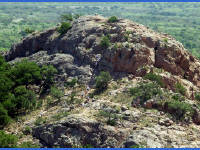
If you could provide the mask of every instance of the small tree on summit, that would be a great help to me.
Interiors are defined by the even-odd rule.
[[[113,23],[118,21],[118,20],[116,16],[113,16],[108,19],[108,23]]]
[[[72,14],[62,14],[60,17],[61,21],[64,22],[68,22],[71,21],[69,22],[73,21],[73,17]]]
[[[62,22],[61,25],[57,30],[61,35],[67,33],[68,30],[72,27],[70,22]]]

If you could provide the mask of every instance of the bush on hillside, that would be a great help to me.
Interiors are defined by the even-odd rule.
[[[57,74],[57,70],[51,65],[47,66],[48,65],[44,65],[41,69],[41,77],[42,75],[43,84],[40,85],[42,86],[44,91],[45,91],[50,88],[51,84],[52,85],[54,81],[54,75]]]
[[[68,30],[72,27],[71,24],[72,23],[66,22],[62,22],[60,28],[59,26],[57,30],[61,35],[67,33]]]
[[[78,81],[76,78],[74,78],[70,81],[65,82],[65,87],[74,87]]]
[[[60,17],[61,21],[64,22],[73,21],[73,15],[71,14],[62,14]]]
[[[191,117],[194,113],[194,111],[191,105],[191,104],[185,102],[181,102],[176,100],[172,100],[168,102],[167,103],[168,109],[169,109],[171,114],[178,120],[181,120],[185,118],[186,113],[188,113]]]
[[[163,84],[162,77],[159,75],[157,75],[153,73],[149,73],[145,75],[144,78],[144,79],[148,79],[152,81],[154,81],[159,85],[162,87],[164,87],[164,82]]]
[[[10,92],[15,83],[8,77],[7,76],[5,72],[4,73],[0,73],[0,102],[4,100],[5,100],[8,95],[8,92]]]
[[[52,96],[57,99],[59,100],[64,96],[64,92],[61,90],[53,86],[52,86],[50,90],[50,92],[51,96]]]
[[[18,110],[22,110],[22,112],[29,110],[31,110],[35,108],[36,106],[36,97],[35,93],[29,90],[27,90],[24,86],[20,86],[16,88],[15,88],[14,92],[16,101],[16,109]]]
[[[42,89],[48,89],[53,83],[54,76],[57,71],[53,66],[43,66],[41,69],[36,63],[25,60],[24,60],[13,65],[12,66],[7,63],[1,55],[0,58],[0,123],[1,127],[9,123],[10,119],[21,113],[25,113],[39,106],[40,101],[39,100],[36,104],[36,96],[34,92],[28,89],[29,85],[40,85]]]
[[[184,86],[180,83],[176,83],[175,87],[175,91],[178,93],[182,94],[184,96],[186,94],[186,90]]]
[[[39,84],[42,78],[41,74],[40,70],[41,71],[39,66],[34,62],[30,62],[26,60],[23,60],[23,61],[16,63],[14,67],[13,66],[10,72],[10,75],[12,80],[15,81],[16,86],[22,85],[26,85],[27,86],[29,84],[37,83]]]
[[[4,131],[0,130],[0,148],[16,148],[17,147],[17,143],[18,139],[15,135],[8,134],[7,135]]]
[[[1,128],[6,125],[11,121],[11,119],[8,115],[8,114],[7,110],[3,107],[4,106],[0,104],[0,128]]]
[[[195,93],[195,99],[199,101],[200,101],[200,93]]]
[[[115,16],[113,16],[109,18],[108,21],[109,23],[113,23],[118,21],[117,17]]]
[[[139,97],[140,97],[141,100],[140,103],[143,104],[148,100],[158,95],[160,95],[158,96],[162,95],[162,91],[159,85],[155,83],[149,82],[150,83],[146,83],[140,82],[142,83],[139,83],[137,87],[133,88],[131,88],[129,89],[130,93],[134,98]]]
[[[100,44],[102,48],[108,48],[110,45],[110,41],[108,37],[109,36],[103,36],[101,40]]]
[[[40,146],[33,143],[29,141],[30,142],[24,142],[18,146],[16,147],[19,148],[40,148]]]
[[[99,92],[104,90],[107,89],[108,84],[111,79],[111,77],[109,73],[110,72],[100,72],[100,75],[96,77],[95,86],[97,91],[99,91]]]

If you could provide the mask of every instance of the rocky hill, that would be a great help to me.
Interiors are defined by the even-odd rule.
[[[86,89],[79,86],[64,89],[65,95],[60,103],[48,109],[42,109],[36,113],[36,117],[26,116],[31,118],[20,124],[18,134],[27,125],[32,127],[32,140],[38,139],[43,147],[76,147],[89,145],[95,147],[129,147],[133,146],[144,147],[200,147],[199,135],[200,129],[198,125],[200,122],[198,103],[195,99],[195,93],[199,93],[200,83],[200,61],[194,57],[177,41],[172,37],[163,33],[158,33],[144,26],[125,19],[119,19],[111,24],[106,17],[97,16],[82,16],[72,22],[72,27],[64,34],[58,33],[57,27],[43,32],[30,35],[17,44],[13,46],[9,52],[5,55],[6,60],[12,63],[25,58],[34,61],[40,65],[47,64],[52,64],[58,69],[59,75],[57,78],[59,85],[63,86],[66,80],[72,78],[77,78],[81,85],[90,86],[90,88],[84,96],[80,94]],[[133,98],[128,93],[129,88],[138,87],[138,83],[142,82],[149,83],[153,82],[143,77],[149,73],[159,75],[163,84],[161,88],[164,94],[158,97],[154,97],[141,106],[140,104],[136,106],[132,104]],[[191,119],[187,120],[178,121],[172,117],[176,114],[184,114],[190,113],[189,109],[179,111],[178,103],[172,108],[168,100],[173,98],[173,94],[177,93],[177,83],[181,84],[186,90],[183,95],[184,101],[180,100],[180,105],[185,104],[190,105],[192,109]],[[88,97],[93,91],[95,77],[102,71],[109,71],[113,79],[109,85],[107,91],[93,97]],[[81,99],[81,103],[66,105],[64,100],[69,98],[74,89],[76,90],[76,98]],[[45,124],[35,126],[34,122],[41,116],[46,119]],[[15,124],[7,128],[7,132],[13,132]],[[114,118],[115,123],[108,123],[107,118],[110,122],[110,118]],[[59,119],[52,119],[56,114],[60,115]],[[110,117],[114,114],[115,117]],[[70,114],[62,116],[67,113]]]

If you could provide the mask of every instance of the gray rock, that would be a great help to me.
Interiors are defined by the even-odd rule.
[[[92,120],[88,118],[83,117],[79,117],[75,115],[71,115],[67,117],[66,118],[66,119],[54,124],[45,125],[33,128],[33,136],[40,140],[41,143],[45,146],[52,147],[57,145],[64,147],[71,147],[75,145],[85,145],[89,144],[95,147],[101,148],[102,147],[120,147],[120,146],[125,139],[124,139],[126,136],[128,132],[123,130],[117,130],[113,127],[109,126],[105,126],[101,124],[94,120]]]

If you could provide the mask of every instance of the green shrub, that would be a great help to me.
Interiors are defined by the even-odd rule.
[[[7,76],[7,75],[2,73],[1,75],[0,73],[0,102],[6,100],[9,92],[10,92],[15,83],[8,77]]]
[[[109,23],[113,23],[118,21],[117,17],[115,16],[113,16],[109,18],[108,21]]]
[[[74,91],[72,91],[70,97],[70,103],[74,103],[75,101],[76,92]]]
[[[61,21],[64,22],[73,21],[73,17],[72,14],[62,14],[60,17]]]
[[[140,82],[142,83],[139,83],[137,87],[133,88],[130,88],[129,90],[131,95],[135,97],[133,98],[140,97],[141,101],[139,102],[142,104],[148,100],[158,95],[162,95],[162,91],[159,85],[155,83],[146,83]]]
[[[178,93],[179,94],[174,94],[172,97],[172,99],[179,101],[185,101],[185,97]]]
[[[62,22],[61,25],[57,30],[61,35],[67,33],[68,30],[71,29],[72,25],[71,27],[71,23],[67,22]]]
[[[118,114],[111,112],[109,112],[101,110],[100,112],[99,110],[99,115],[98,113],[99,117],[103,117],[106,118],[107,122],[106,120],[107,125],[109,125],[113,126],[117,125],[117,121],[119,118],[120,117],[116,115]]]
[[[15,116],[16,110],[16,106],[17,104],[14,94],[10,93],[8,93],[7,97],[5,99],[2,103],[3,107],[7,110],[8,114],[8,115],[12,117],[13,116]]]
[[[0,128],[1,128],[6,125],[11,121],[11,119],[8,115],[8,113],[6,109],[0,104]]]
[[[200,101],[200,93],[195,93],[195,99],[199,101]]]
[[[184,119],[184,118],[187,112],[188,113],[189,113],[190,116],[192,116],[194,112],[193,108],[192,108],[191,104],[185,102],[181,102],[176,100],[174,100],[167,102],[167,104],[168,108],[174,117],[178,120],[180,120]]]
[[[43,87],[44,93],[47,89],[51,88],[50,87],[54,82],[54,76],[57,72],[56,67],[55,69],[52,65],[46,66],[48,65],[44,65],[43,67],[42,65],[41,72],[43,82],[44,83],[40,86]]]
[[[31,134],[32,130],[29,126],[26,126],[24,130],[23,129],[23,134],[26,135],[27,135]]]
[[[38,117],[35,122],[34,124],[37,126],[39,126],[45,123],[46,123],[46,119],[42,117]]]
[[[163,42],[168,43],[168,38],[164,38],[163,41]]]
[[[74,78],[70,81],[65,82],[65,87],[74,87],[78,81],[76,78]]]
[[[30,34],[34,32],[35,32],[35,30],[28,28],[26,28],[25,31],[26,34]]]
[[[100,44],[102,48],[108,48],[110,45],[110,41],[108,37],[109,36],[103,36],[101,40]]]
[[[41,89],[42,88],[49,89],[53,82],[53,78],[55,73],[57,72],[55,68],[52,66],[44,66],[43,65],[42,70],[36,63],[25,60],[18,62],[13,65],[12,66],[7,63],[1,55],[0,58],[0,127],[4,126],[9,123],[10,119],[15,117],[19,114],[26,113],[26,112],[34,109],[41,101],[36,102],[36,96],[34,92],[30,90],[28,90],[29,85],[33,85],[33,84],[42,86],[39,88]]]
[[[72,17],[75,19],[77,19],[82,15],[80,14],[76,14]]]
[[[140,145],[136,145],[138,144],[130,146],[130,148],[144,148],[144,146]]]
[[[99,92],[104,90],[107,89],[108,84],[111,79],[111,77],[109,73],[110,72],[100,72],[100,75],[96,77],[95,86],[97,91],[99,91]]]
[[[40,146],[33,143],[29,141],[30,142],[24,142],[17,147],[19,148],[40,148]]]
[[[50,92],[51,96],[52,96],[60,101],[60,99],[64,96],[64,92],[61,90],[53,86],[52,85]]]
[[[24,87],[26,86],[18,86],[18,87],[14,89],[15,98],[16,104],[16,109],[18,110],[22,110],[24,111],[29,110],[33,110],[36,106],[36,97],[35,93],[30,90],[28,90]]]
[[[163,84],[162,77],[159,75],[157,75],[153,73],[149,73],[145,75],[144,78],[144,79],[148,79],[152,81],[154,81],[159,85],[162,87],[164,87],[164,82]]]
[[[108,119],[107,121],[107,125],[114,126],[118,125],[117,124],[116,120],[114,119]]]
[[[129,36],[128,35],[124,35],[125,40],[128,41],[129,40]]]
[[[18,140],[16,136],[15,135],[7,134],[3,131],[0,130],[0,148],[16,148],[17,142]]]
[[[36,83],[40,83],[42,78],[41,74],[40,70],[41,71],[39,66],[36,63],[27,61],[28,60],[23,60],[23,61],[16,63],[14,67],[13,66],[10,72],[11,79],[15,82],[16,85],[14,86],[25,85]]]
[[[184,86],[182,84],[178,83],[176,83],[175,88],[175,90],[176,92],[181,94],[184,95],[186,94],[186,90]]]
[[[86,144],[86,145],[81,148],[93,148],[95,147],[90,144]]]
[[[68,116],[70,113],[68,112],[62,112],[58,113],[56,115],[52,116],[53,119],[57,121],[63,118]]]

